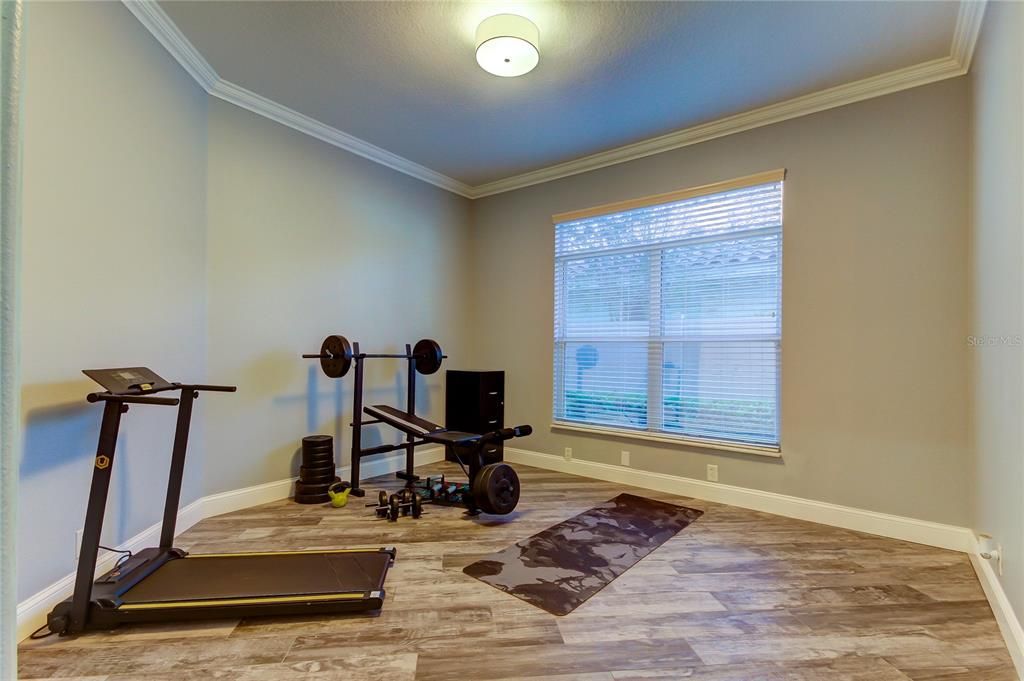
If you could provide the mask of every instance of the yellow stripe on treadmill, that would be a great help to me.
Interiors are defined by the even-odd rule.
[[[219,606],[275,604],[282,603],[320,602],[335,600],[358,600],[366,597],[366,592],[345,592],[341,593],[307,595],[303,596],[287,596],[219,599],[141,603],[130,603],[119,606],[118,610],[143,610],[196,607],[214,607]]]
[[[290,551],[256,552],[222,553],[190,554],[185,558],[214,558],[237,557],[260,556],[297,555],[362,553],[384,553],[377,549],[335,549],[333,550],[312,550]]]

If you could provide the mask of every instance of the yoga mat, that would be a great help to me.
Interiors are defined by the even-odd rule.
[[[567,615],[639,561],[702,515],[702,511],[627,494],[621,495],[465,567],[465,573],[555,615]]]

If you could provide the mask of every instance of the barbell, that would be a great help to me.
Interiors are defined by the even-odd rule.
[[[320,360],[321,367],[325,375],[331,378],[340,378],[347,374],[354,359],[377,358],[413,359],[417,373],[428,375],[437,372],[446,356],[437,342],[431,339],[422,339],[416,342],[411,354],[354,353],[352,345],[343,335],[329,335],[324,340],[319,354],[302,354],[303,358]]]

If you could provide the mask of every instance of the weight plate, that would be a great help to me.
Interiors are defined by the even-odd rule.
[[[321,435],[313,435],[302,437],[302,443],[304,447],[308,446],[313,447],[311,446],[324,445],[333,446],[333,436],[319,434]]]
[[[325,475],[317,476],[312,476],[306,475],[299,478],[298,482],[304,485],[322,485],[326,484],[329,485],[333,483],[336,476],[332,470],[331,472]]]
[[[382,490],[378,492],[378,506],[386,506],[388,503],[388,495],[386,491]]]
[[[428,375],[437,372],[441,366],[443,359],[443,353],[439,344],[435,341],[431,339],[420,339],[415,345],[413,349],[413,354],[415,358],[415,366],[418,373]]]
[[[326,445],[322,446],[318,445],[319,446],[308,447],[304,446],[301,451],[307,454],[314,454],[333,453],[334,449],[332,445]]]
[[[320,477],[329,476],[333,477],[335,474],[335,469],[333,465],[326,466],[318,466],[316,467],[300,466],[299,473],[299,477],[304,479],[307,477]]]
[[[332,452],[322,452],[313,454],[303,453],[302,460],[302,465],[312,468],[317,467],[322,467],[334,464],[334,456]]]
[[[327,491],[331,484],[337,480],[333,479],[327,482],[315,484],[307,484],[297,480],[295,489],[296,495],[310,495],[327,494]]]
[[[473,483],[472,497],[475,502],[484,513],[500,515],[508,514],[515,509],[520,497],[520,484],[516,472],[509,465],[502,463],[488,464],[481,468]]]
[[[304,480],[308,477],[313,478],[321,478],[326,476],[330,476],[333,479],[335,472],[333,465],[318,465],[316,466],[300,466],[300,472],[299,477]]]
[[[331,378],[341,378],[348,372],[352,362],[352,349],[350,343],[344,336],[336,335],[331,335],[326,337],[321,346],[321,367],[325,375]]]
[[[412,504],[411,513],[413,518],[416,519],[420,518],[422,514],[422,502],[421,498],[417,493],[413,497],[411,504]]]
[[[321,494],[307,494],[309,495],[296,494],[294,498],[296,503],[305,504],[315,504],[326,503],[330,501],[329,496],[325,493]]]

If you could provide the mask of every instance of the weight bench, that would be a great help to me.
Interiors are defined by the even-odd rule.
[[[417,416],[387,405],[374,405],[364,407],[364,412],[376,419],[412,436],[421,438],[426,441],[447,446],[471,446],[477,444],[484,439],[485,435],[448,430],[442,426]]]
[[[421,487],[413,479],[410,486],[427,494],[430,502],[448,505],[464,505],[472,516],[480,512],[503,515],[511,512],[519,501],[519,479],[514,470],[505,463],[483,464],[482,450],[487,443],[530,435],[533,429],[526,425],[479,434],[450,430],[408,412],[386,405],[365,406],[363,411],[378,422],[387,424],[405,433],[410,446],[432,443],[441,444],[451,451],[468,478],[468,483],[445,488],[442,477],[441,489],[436,488],[429,477]]]

